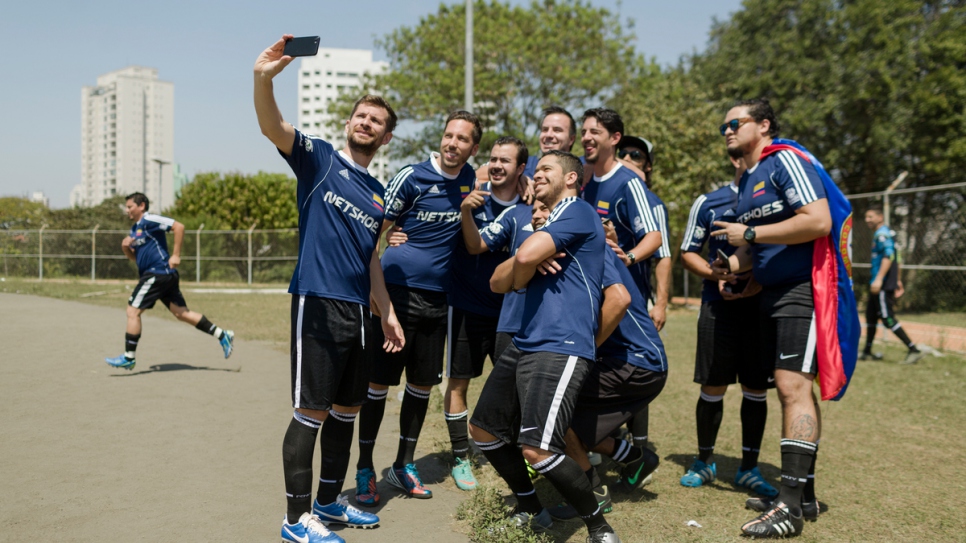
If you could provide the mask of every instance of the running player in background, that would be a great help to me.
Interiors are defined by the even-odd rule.
[[[896,318],[895,311],[896,293],[900,283],[899,275],[898,252],[895,247],[894,238],[895,233],[886,225],[881,207],[872,205],[865,213],[865,223],[874,232],[871,261],[871,281],[866,313],[866,343],[861,356],[861,360],[882,359],[882,355],[877,353],[873,354],[872,347],[879,319],[907,346],[908,353],[902,364],[916,364],[924,355],[911,340]]]
[[[758,468],[758,458],[767,418],[767,389],[773,387],[772,368],[763,365],[759,354],[758,319],[760,286],[746,273],[740,286],[727,283],[725,292],[719,292],[719,282],[736,280],[733,274],[719,275],[710,267],[719,249],[729,255],[736,252],[725,237],[710,237],[715,220],[734,220],[738,196],[738,182],[744,172],[739,152],[730,158],[735,168],[734,181],[698,198],[691,209],[681,248],[684,267],[703,279],[702,302],[699,314],[694,379],[701,386],[695,414],[697,430],[698,456],[681,480],[682,486],[699,487],[715,480],[717,473],[713,453],[724,410],[724,397],[730,384],[737,382],[741,384],[743,398],[740,413],[742,428],[742,460],[734,479],[736,485],[747,488],[767,497],[775,497],[779,492],[763,478]],[[709,246],[707,259],[700,255],[706,242]]]
[[[451,287],[448,294],[449,312],[447,336],[449,340],[446,360],[447,388],[444,398],[444,413],[451,441],[455,464],[451,473],[459,489],[474,490],[477,483],[472,471],[469,453],[467,393],[471,379],[482,376],[485,359],[488,355],[492,363],[496,359],[495,347],[499,317],[504,295],[492,291],[489,285],[490,279],[497,266],[509,257],[509,251],[490,252],[475,245],[472,251],[466,241],[468,233],[472,242],[480,239],[479,229],[490,228],[501,215],[519,207],[514,213],[525,213],[529,219],[529,207],[521,203],[518,193],[518,183],[528,156],[528,150],[525,144],[517,138],[505,136],[496,140],[490,153],[488,164],[489,181],[485,183],[476,182],[480,186],[468,195],[461,204],[461,226],[463,234],[459,239],[452,257],[451,270]]]
[[[378,259],[378,236],[384,208],[384,188],[366,169],[377,150],[391,140],[397,117],[384,98],[365,94],[355,104],[345,125],[346,145],[339,151],[322,139],[299,132],[282,118],[273,94],[273,78],[294,59],[283,54],[285,42],[293,37],[288,34],[260,54],[255,64],[254,103],[261,131],[276,147],[296,175],[299,216],[299,255],[289,290],[292,296],[292,386],[294,414],[283,441],[283,462],[288,510],[280,532],[283,540],[295,543],[344,543],[342,538],[328,531],[324,525],[334,523],[356,528],[377,527],[379,518],[350,506],[346,497],[340,495],[348,467],[355,418],[365,400],[373,350],[399,351],[404,345],[403,333],[389,300]],[[319,434],[321,465],[317,498],[312,503],[313,451]],[[378,324],[385,339],[374,343],[368,315],[371,301],[382,318]]]
[[[577,395],[594,357],[603,270],[602,252],[606,250],[603,228],[592,207],[577,197],[583,170],[576,156],[554,150],[540,158],[534,178],[537,198],[552,211],[546,224],[525,241],[514,257],[511,281],[493,287],[502,293],[526,288],[522,327],[495,365],[483,389],[471,421],[471,434],[479,447],[516,496],[519,504],[513,520],[542,531],[553,523],[534,492],[524,458],[552,484],[578,512],[587,526],[591,541],[614,543],[621,541],[607,522],[585,475],[577,463],[564,455],[564,436],[572,418]],[[558,269],[545,275],[536,272],[550,258]]]
[[[466,111],[455,111],[446,118],[439,152],[433,152],[427,161],[403,168],[390,183],[386,195],[387,210],[381,229],[405,233],[406,243],[390,244],[383,254],[381,263],[392,304],[405,332],[406,346],[398,353],[378,353],[369,386],[368,399],[361,412],[356,483],[356,502],[362,505],[373,506],[379,503],[372,453],[385,410],[388,387],[398,385],[405,370],[407,383],[399,417],[400,435],[396,459],[388,473],[387,481],[410,497],[424,499],[432,498],[432,492],[422,484],[414,460],[415,448],[425,419],[432,387],[441,383],[448,314],[447,293],[450,283],[451,260],[460,232],[461,202],[475,187],[475,173],[467,161],[477,153],[482,130],[478,117]]]
[[[159,299],[178,320],[192,325],[202,332],[212,335],[220,342],[226,359],[232,354],[234,333],[230,330],[224,330],[213,324],[202,314],[189,310],[179,287],[179,276],[176,268],[180,263],[180,255],[184,232],[184,225],[168,217],[147,213],[150,203],[144,194],[137,192],[126,197],[125,207],[128,217],[134,221],[130,234],[122,242],[122,250],[127,258],[137,263],[140,280],[128,300],[125,350],[122,355],[105,360],[110,366],[130,370],[136,365],[136,351],[142,330],[141,315],[145,310],[152,308]],[[174,232],[174,250],[169,254],[165,232]]]
[[[730,269],[740,272],[752,268],[754,277],[763,287],[759,311],[762,363],[773,365],[775,382],[783,412],[781,485],[778,495],[765,512],[742,526],[743,534],[756,537],[782,537],[802,533],[803,516],[818,516],[818,507],[809,473],[813,473],[821,430],[820,410],[812,389],[817,369],[815,309],[812,281],[814,241],[830,233],[832,221],[824,186],[812,163],[785,149],[761,156],[781,130],[775,114],[766,98],[738,102],[727,114],[719,130],[726,139],[729,154],[740,152],[747,169],[740,180],[735,222],[715,221],[712,236],[727,235],[728,243],[740,249],[730,257]],[[716,261],[713,268],[724,264]]]

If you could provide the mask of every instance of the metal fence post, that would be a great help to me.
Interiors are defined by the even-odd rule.
[[[47,224],[43,224],[39,231],[39,252],[38,250],[39,258],[39,280],[42,281],[43,279],[43,231],[47,228]]]
[[[95,281],[96,259],[96,233],[99,228],[99,223],[92,230],[92,235],[91,242],[92,240],[91,253],[91,281],[94,282]]]
[[[908,175],[908,171],[903,171],[889,186],[884,192],[883,201],[883,213],[886,226],[887,225],[891,225],[891,214],[890,201],[889,197],[891,192],[897,188],[905,179]]]
[[[196,283],[200,283],[201,273],[201,245],[200,240],[201,232],[204,228],[206,224],[202,223],[196,232]]]
[[[247,237],[248,259],[247,266],[248,284],[251,285],[252,283],[252,240],[252,234],[257,224],[256,220],[248,230]]]

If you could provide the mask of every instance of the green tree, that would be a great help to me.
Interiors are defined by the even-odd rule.
[[[198,173],[191,183],[184,186],[174,207],[168,211],[173,218],[185,224],[189,231],[186,235],[185,243],[196,244],[193,231],[203,224],[206,230],[236,230],[240,232],[202,235],[202,254],[232,259],[205,263],[202,268],[206,279],[237,281],[247,279],[248,230],[254,224],[258,230],[296,228],[298,224],[298,213],[296,197],[296,180],[285,175],[260,172],[252,176],[236,172],[228,173]],[[297,254],[297,232],[260,232],[253,239],[253,256],[264,257],[293,256]],[[253,266],[253,274],[261,281],[283,280],[291,276],[291,265],[285,261],[260,262]],[[184,264],[185,274],[192,274],[195,270],[193,262]]]
[[[533,1],[527,6],[514,6],[496,1],[478,0],[474,5],[474,97],[485,133],[480,149],[488,149],[498,136],[512,133],[535,145],[540,110],[555,103],[579,112],[608,100],[644,66],[643,59],[634,51],[631,38],[618,17],[583,0]],[[464,107],[465,6],[461,3],[453,6],[441,5],[437,13],[424,16],[415,27],[400,27],[376,42],[387,54],[390,66],[385,74],[367,77],[361,85],[387,97],[401,119],[418,124],[414,135],[395,138],[389,147],[393,157],[410,160],[424,160],[427,152],[438,148],[443,120],[450,111]],[[352,88],[329,106],[337,129],[346,118],[360,91]]]
[[[0,197],[0,229],[4,230],[21,229],[32,229],[39,228],[45,220],[49,210],[42,204],[18,197]]]

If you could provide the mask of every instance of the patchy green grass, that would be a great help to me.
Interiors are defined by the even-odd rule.
[[[900,313],[898,315],[900,322],[907,321],[941,326],[962,327],[966,327],[966,313],[962,312],[938,313]]]
[[[808,523],[800,541],[966,541],[966,485],[959,469],[966,464],[966,365],[963,358],[950,355],[926,358],[913,367],[884,362],[862,362],[843,401],[823,403],[823,436],[819,453],[816,489],[824,512],[817,523]],[[667,386],[651,407],[649,435],[662,463],[651,485],[630,494],[613,493],[615,506],[608,518],[624,542],[651,541],[740,541],[739,526],[754,516],[742,507],[749,494],[731,483],[741,455],[739,412],[741,397],[739,387],[731,386],[725,400],[725,413],[716,449],[719,480],[701,489],[684,488],[677,482],[697,451],[694,411],[699,389],[692,381],[695,340],[696,311],[673,310],[663,335],[671,367]],[[270,341],[284,351],[288,349],[290,297],[283,295],[192,294],[193,284],[183,284],[189,307],[204,312],[212,321],[235,330],[241,338]],[[460,510],[461,530],[476,541],[541,541],[522,531],[488,531],[493,521],[504,516],[509,492],[486,461],[476,472],[482,487],[490,489],[469,495]],[[0,284],[0,291],[40,295],[123,308],[134,282],[39,282],[9,279]],[[434,395],[421,439],[442,466],[450,462],[448,438],[438,391]],[[780,406],[774,393],[769,396],[769,417],[761,457],[762,473],[777,484],[779,473]],[[557,522],[551,536],[558,541],[584,541],[587,532],[579,521]],[[542,477],[535,482],[542,500],[549,506],[561,500]],[[606,483],[616,480],[616,472],[606,459],[600,472]],[[902,349],[886,345],[887,360],[902,360]],[[478,379],[470,388],[470,404],[474,405],[483,381]],[[687,527],[688,520],[695,520],[702,528]],[[151,314],[167,314],[159,304]],[[438,485],[456,485],[447,477]]]

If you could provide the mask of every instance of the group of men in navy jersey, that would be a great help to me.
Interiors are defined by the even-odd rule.
[[[469,452],[471,438],[517,498],[511,521],[542,532],[552,527],[553,519],[582,518],[592,543],[621,541],[603,515],[611,509],[609,493],[587,456],[591,452],[607,455],[621,467],[618,484],[631,490],[643,485],[660,461],[647,447],[647,407],[666,385],[668,361],[658,332],[664,323],[670,276],[666,207],[649,188],[653,145],[641,138],[626,136],[620,114],[604,107],[587,110],[579,121],[583,158],[571,154],[579,123],[563,108],[547,108],[540,123],[540,154],[532,156],[523,141],[508,135],[496,140],[483,167],[475,171],[467,162],[478,153],[483,128],[475,114],[456,110],[445,119],[440,146],[426,161],[402,168],[385,189],[366,169],[377,150],[391,140],[397,117],[384,98],[367,94],[357,101],[345,125],[346,142],[342,149],[285,123],[274,100],[272,79],[294,59],[282,54],[288,34],[257,57],[254,91],[259,126],[296,173],[299,214],[299,256],[292,282],[291,373],[293,413],[283,440],[283,468],[288,508],[281,529],[282,540],[304,543],[344,541],[325,526],[376,527],[380,518],[355,507],[342,495],[355,419],[360,418],[355,504],[369,507],[380,503],[373,452],[390,388],[407,379],[400,412],[397,456],[387,470],[386,482],[412,498],[429,499],[413,456],[426,415],[431,389],[448,379],[443,408],[455,458],[452,474],[459,489],[476,488]],[[734,482],[765,496],[746,503],[763,514],[741,527],[748,536],[783,536],[801,533],[803,518],[818,516],[811,480],[821,423],[811,384],[816,373],[813,305],[810,278],[812,241],[829,231],[823,187],[810,163],[787,151],[762,154],[778,131],[778,121],[765,100],[738,103],[720,126],[735,167],[735,181],[698,199],[692,208],[682,249],[686,267],[705,278],[695,374],[701,389],[697,410],[699,456],[680,482],[697,487],[717,477],[712,457],[727,386],[737,381],[742,385],[743,459]],[[781,489],[763,479],[756,465],[766,417],[765,396],[771,386],[779,389],[783,412]],[[531,480],[531,469],[544,476],[566,500],[553,508],[540,502]],[[466,396],[472,379],[482,375],[487,357],[494,363],[471,415]],[[318,439],[321,456],[319,484],[313,501],[313,450]],[[624,440],[619,430],[626,423],[634,440]],[[379,238],[385,233],[387,247],[380,259]],[[707,259],[699,255],[706,242],[711,250]]]

